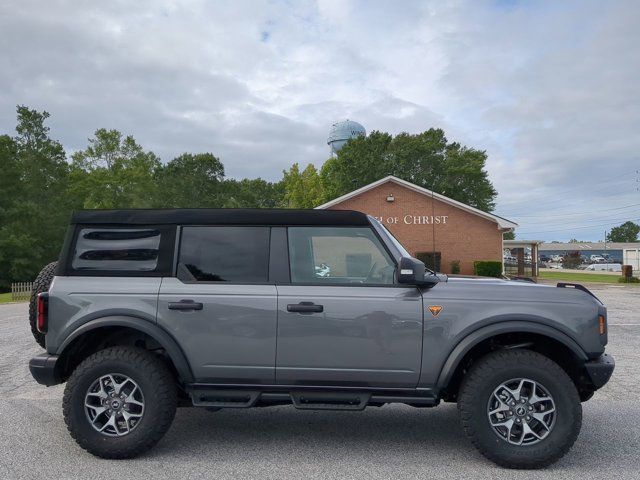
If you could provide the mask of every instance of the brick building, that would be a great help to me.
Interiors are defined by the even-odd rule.
[[[319,209],[344,209],[361,211],[377,218],[390,230],[412,255],[417,256],[422,253],[428,254],[435,251],[441,260],[441,272],[450,273],[452,261],[459,261],[462,274],[473,274],[473,262],[477,260],[491,260],[502,261],[503,253],[502,237],[504,232],[512,230],[517,224],[501,217],[477,209],[393,176],[388,176],[317,207]]]

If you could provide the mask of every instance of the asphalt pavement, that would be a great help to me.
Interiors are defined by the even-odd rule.
[[[347,478],[526,479],[640,479],[640,289],[636,286],[602,286],[593,286],[594,292],[608,305],[610,324],[608,352],[616,357],[617,367],[611,382],[585,404],[582,432],[572,450],[558,463],[543,471],[513,471],[500,468],[483,458],[462,435],[455,405],[445,404],[433,409],[419,409],[398,405],[367,409],[363,412],[304,411],[286,407],[209,412],[202,409],[179,409],[171,429],[155,448],[139,458],[123,461],[111,461],[95,458],[78,447],[68,434],[61,413],[62,386],[46,388],[35,383],[28,371],[27,361],[41,350],[32,339],[26,320],[27,308],[25,304],[0,305],[0,479],[164,479],[316,478],[329,479]]]

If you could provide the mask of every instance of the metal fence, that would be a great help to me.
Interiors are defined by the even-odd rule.
[[[21,282],[17,283],[11,283],[11,297],[12,301],[26,301],[30,299],[31,293],[33,289],[33,282]]]
[[[504,272],[507,277],[517,276],[532,277],[537,276],[533,273],[537,271],[537,262],[525,262],[519,269],[517,263],[511,262],[504,262]]]

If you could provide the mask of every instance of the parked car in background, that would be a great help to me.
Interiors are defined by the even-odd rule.
[[[517,262],[517,258],[511,255],[504,255],[503,258],[504,263],[509,264],[516,264]]]
[[[592,271],[601,271],[622,272],[622,265],[618,263],[595,263],[586,267],[585,270]]]

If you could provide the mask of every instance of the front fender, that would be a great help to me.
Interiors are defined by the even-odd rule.
[[[155,324],[141,318],[125,316],[108,316],[97,318],[85,323],[66,336],[65,340],[57,349],[55,353],[61,356],[67,348],[78,338],[83,335],[96,329],[107,327],[127,327],[141,332],[153,338],[166,352],[172,361],[178,373],[181,380],[186,383],[193,383],[194,377],[191,368],[183,351],[173,337],[165,330]]]
[[[448,384],[460,363],[467,353],[474,347],[483,341],[494,336],[507,333],[532,333],[542,335],[553,339],[560,342],[572,351],[577,358],[584,361],[588,361],[588,357],[582,348],[570,337],[556,328],[540,323],[524,321],[503,321],[481,327],[465,336],[454,348],[450,353],[442,368],[438,377],[437,384],[438,388],[443,388]]]

